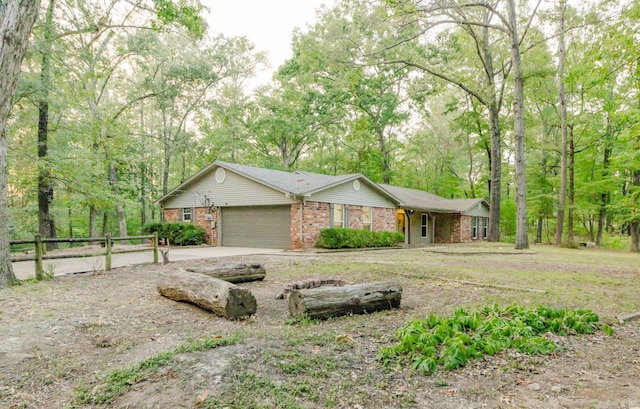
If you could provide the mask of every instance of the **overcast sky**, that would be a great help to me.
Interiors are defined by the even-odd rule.
[[[260,75],[259,82],[263,83],[268,81],[277,67],[292,56],[291,49],[292,31],[297,27],[304,29],[307,24],[314,24],[316,15],[315,10],[323,4],[329,6],[333,5],[334,0],[205,0],[201,2],[209,8],[209,15],[208,22],[210,31],[221,33],[227,36],[246,36],[255,44],[258,51],[268,51],[269,61],[272,66],[269,72]]]

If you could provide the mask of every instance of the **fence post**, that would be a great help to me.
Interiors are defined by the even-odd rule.
[[[153,231],[153,262],[154,264],[158,264],[158,234],[156,230],[154,233]]]
[[[43,248],[42,243],[42,239],[41,235],[37,234],[34,236],[35,242],[35,270],[36,280],[40,281],[44,279],[43,262],[43,256],[42,252]]]
[[[111,239],[110,234],[106,234],[105,238],[106,256],[105,267],[105,271],[111,271],[112,259]]]

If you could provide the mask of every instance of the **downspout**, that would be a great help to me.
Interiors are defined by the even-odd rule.
[[[305,204],[305,200],[303,196],[300,201],[299,222],[300,226],[299,227],[299,238],[303,248],[305,247],[304,241],[303,228],[304,225],[303,220],[303,213]]]

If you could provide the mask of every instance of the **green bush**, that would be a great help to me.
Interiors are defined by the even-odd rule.
[[[389,247],[396,246],[404,242],[404,237],[403,233],[385,231],[381,232],[374,232],[363,230],[340,228],[331,228],[321,230],[319,238],[315,246],[329,249],[352,248],[381,247]]]
[[[545,306],[527,308],[519,305],[511,305],[503,308],[495,305],[475,312],[470,312],[462,308],[456,309],[452,317],[430,315],[424,320],[413,320],[397,330],[396,335],[399,342],[395,345],[381,348],[376,358],[385,365],[410,365],[413,370],[424,373],[430,373],[441,367],[447,370],[462,367],[469,361],[487,355],[493,355],[505,349],[514,349],[527,354],[549,354],[558,348],[551,338],[544,335],[549,332],[560,335],[592,334],[600,330],[611,336],[614,332],[608,325],[600,322],[596,314],[588,310],[577,310],[557,309]]]
[[[171,245],[179,246],[198,245],[205,243],[205,230],[202,228],[192,223],[170,222],[164,223],[154,222],[145,225],[144,230],[146,234],[150,234],[157,232],[159,238],[167,239]]]

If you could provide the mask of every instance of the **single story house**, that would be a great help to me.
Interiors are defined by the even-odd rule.
[[[405,233],[407,245],[425,245],[435,243],[460,243],[487,239],[489,216],[489,204],[482,198],[468,199],[448,199],[420,190],[380,184],[381,187],[399,199],[400,203],[397,220],[397,230]]]
[[[407,244],[416,245],[463,242],[485,238],[489,212],[487,202],[481,199],[449,200],[422,191],[378,184],[361,174],[331,176],[302,171],[286,172],[219,161],[215,161],[188,179],[156,201],[162,206],[165,221],[193,222],[204,228],[210,245],[296,249],[310,248],[315,246],[320,230],[331,227],[344,227],[377,231],[400,231],[405,233]]]

